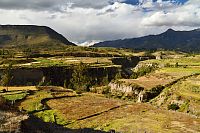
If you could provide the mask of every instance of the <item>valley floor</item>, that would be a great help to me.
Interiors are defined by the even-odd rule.
[[[147,103],[135,103],[131,101],[109,98],[99,94],[89,93],[77,94],[70,90],[65,90],[60,87],[42,87],[30,95],[27,91],[27,95],[23,99],[18,101],[17,105],[21,111],[31,114],[28,119],[23,122],[24,130],[30,129],[33,131],[44,131],[51,130],[54,132],[60,131],[60,129],[71,132],[79,132],[83,129],[83,131],[100,132],[108,132],[112,130],[119,132],[174,132],[200,132],[200,119],[194,116],[187,114],[179,112],[174,111],[170,111],[155,107]],[[45,128],[41,128],[41,125],[35,126],[31,125],[30,122],[34,122],[39,121],[43,124]],[[1,91],[0,95],[12,95],[12,93],[17,93],[11,91],[6,94]],[[59,130],[51,129],[53,122]],[[19,91],[23,91],[23,87],[22,90],[18,88],[18,92]],[[37,118],[41,118],[44,122],[41,121]],[[18,97],[19,99],[22,97]]]

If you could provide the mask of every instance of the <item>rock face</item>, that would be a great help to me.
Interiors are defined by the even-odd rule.
[[[131,84],[123,82],[116,81],[114,82],[109,83],[110,90],[111,94],[116,95],[123,96],[131,98],[135,100],[135,102],[147,102],[152,99],[159,95],[164,88],[164,86],[158,85],[150,89],[146,89],[134,83],[131,83]]]
[[[68,84],[70,83],[70,79],[72,78],[73,68],[65,67],[53,66],[55,67],[39,68],[17,68],[12,70],[13,79],[12,80],[10,84],[13,85],[26,85],[24,86],[28,85],[30,86],[35,85],[33,86],[37,85],[42,82],[49,83],[51,83],[51,85],[59,86],[63,86],[65,82]],[[103,79],[104,77],[108,77],[108,81],[111,81],[119,71],[120,68],[116,67],[101,67],[97,68],[88,68],[86,73],[88,74],[86,76],[90,77],[93,81],[94,79],[97,84],[100,83]],[[1,75],[3,70],[0,70],[0,75]]]
[[[141,87],[137,85],[126,85],[122,83],[116,83],[110,82],[108,86],[110,87],[112,95],[113,94],[119,94],[119,93],[125,96],[132,97],[134,100],[135,98],[135,101],[139,102],[143,102],[143,101],[145,97],[144,88]]]

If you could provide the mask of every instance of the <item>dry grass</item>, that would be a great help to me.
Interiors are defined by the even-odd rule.
[[[49,106],[53,109],[56,110],[64,116],[66,120],[71,121],[73,121],[82,118],[104,111],[109,110],[109,109],[123,104],[123,102],[118,100],[112,99],[108,99],[101,95],[93,94],[87,93],[89,94],[84,94],[84,95],[80,97],[68,98],[59,99],[55,100],[51,100],[47,102],[48,106]]]
[[[8,90],[11,91],[17,91],[30,90],[39,90],[35,87],[37,86],[23,86],[21,87],[8,87]],[[6,87],[0,86],[0,87],[0,91],[7,88],[4,88]]]
[[[148,74],[148,75],[143,76],[136,79],[122,79],[118,81],[122,81],[126,83],[124,84],[136,84],[148,90],[149,89],[150,89],[159,85],[165,86],[166,85],[176,80],[185,76],[188,76],[192,73],[179,73],[169,72],[165,72],[165,73],[160,71],[156,71],[158,72]]]
[[[127,132],[125,133],[134,132],[159,132],[163,133],[168,132],[200,132],[200,128],[199,127],[200,123],[200,119],[192,117],[192,116],[182,113],[158,109],[148,104],[142,103],[141,104],[131,103],[127,104],[127,102],[125,101],[110,99],[106,98],[101,95],[91,94],[84,94],[83,96],[71,98],[66,98],[54,100],[49,100],[48,104],[52,109],[57,111],[63,119],[69,123],[66,127],[74,129],[87,128],[92,128],[101,130],[108,131],[112,129],[116,130],[118,132]],[[89,116],[101,112],[103,112],[98,115],[81,120],[77,120]],[[118,108],[112,110],[106,111],[106,110],[119,105],[125,105]]]
[[[108,131],[111,129],[117,130],[115,131],[120,132],[127,132],[125,133],[134,132],[187,132],[199,132],[200,130],[198,126],[200,123],[200,119],[196,119],[184,114],[179,113],[175,112],[170,112],[162,110],[157,109],[147,104],[131,104],[133,105],[128,105],[124,107],[113,110],[91,118],[76,122],[70,125],[68,125],[68,127],[73,128],[93,128]]]

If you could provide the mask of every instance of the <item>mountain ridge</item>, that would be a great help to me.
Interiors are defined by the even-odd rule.
[[[0,47],[24,45],[30,46],[28,45],[43,45],[51,43],[53,45],[59,44],[64,45],[71,45],[75,46],[76,45],[69,41],[65,38],[65,37],[49,27],[45,26],[29,25],[0,25]]]
[[[125,48],[129,48],[145,50],[150,50],[161,49],[172,50],[191,51],[200,51],[200,29],[197,29],[189,31],[176,31],[172,29],[168,29],[168,30],[160,34],[154,35],[149,35],[141,37],[136,38],[120,39],[117,40],[100,42],[93,45],[93,47],[106,47]]]

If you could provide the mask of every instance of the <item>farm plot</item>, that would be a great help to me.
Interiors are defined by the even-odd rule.
[[[128,133],[135,132],[168,132],[199,132],[200,130],[199,126],[198,126],[200,123],[200,119],[193,118],[187,115],[180,113],[161,110],[154,107],[148,104],[141,103],[143,104],[134,104],[121,107],[90,118],[74,122],[66,127],[74,129],[85,128],[93,128],[99,130],[109,131],[112,129],[118,132],[124,132]]]
[[[136,84],[142,87],[146,90],[152,89],[152,88],[157,86],[159,85],[164,86],[185,76],[188,76],[194,73],[190,72],[187,72],[175,70],[177,71],[175,73],[173,70],[169,71],[169,70],[167,71],[162,69],[162,70],[157,71],[153,73],[151,73],[147,75],[140,77],[136,79],[122,79],[118,80],[121,81],[125,83],[126,84]]]
[[[196,56],[193,57],[193,56],[179,58],[167,59],[156,60],[152,60],[142,61],[145,63],[156,63],[162,66],[163,65],[165,65],[170,66],[168,65],[175,66],[177,62],[179,66],[200,66],[200,55],[196,55]]]
[[[44,105],[40,102],[44,99],[47,98],[51,98],[53,97],[50,92],[44,91],[39,91],[37,92],[33,95],[28,96],[23,102],[21,102],[20,106],[19,104],[19,109],[21,110],[25,110],[27,112],[31,112],[44,109]]]
[[[151,103],[164,108],[167,109],[169,105],[174,104],[177,106],[177,110],[181,112],[189,113],[198,117],[200,116],[200,75],[196,75],[176,83],[173,85],[164,89],[162,93],[157,97],[151,101]]]
[[[71,122],[89,117],[90,116],[100,113],[116,108],[124,104],[125,104],[125,102],[120,100],[112,99],[105,98],[104,96],[95,94],[87,93],[82,96],[78,97],[70,98],[66,98],[51,100],[47,102],[47,105],[52,109],[56,110],[61,114],[63,114],[63,116],[67,121],[71,121]]]

